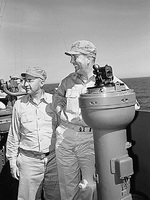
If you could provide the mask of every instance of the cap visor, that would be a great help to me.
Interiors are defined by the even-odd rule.
[[[73,51],[69,51],[64,53],[69,56],[73,55],[77,55],[81,53],[79,52]]]
[[[22,75],[20,76],[25,77],[27,75],[34,76],[32,77],[37,77],[38,78],[39,77],[40,79],[40,76],[35,74],[29,73],[24,73],[26,72],[20,74]]]
[[[28,74],[25,73],[21,73],[21,76],[24,77]]]

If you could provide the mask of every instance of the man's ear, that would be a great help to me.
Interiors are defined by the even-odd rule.
[[[41,85],[42,87],[45,83],[45,81],[43,80],[41,80]]]
[[[90,58],[88,56],[87,58],[87,64],[89,65],[91,62]]]

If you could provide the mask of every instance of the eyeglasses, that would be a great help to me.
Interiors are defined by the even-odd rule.
[[[89,55],[86,55],[88,54],[79,53],[81,54],[76,54],[72,55],[74,54],[71,55],[71,59],[76,60],[78,57],[83,56],[89,58],[93,56]]]
[[[77,59],[81,54],[76,54],[78,55],[71,55],[72,60],[73,59]]]
[[[36,78],[34,79],[24,79],[24,83],[33,83],[33,82],[38,79],[40,78]]]

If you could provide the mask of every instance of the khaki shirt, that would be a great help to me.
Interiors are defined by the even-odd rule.
[[[29,95],[24,96],[16,101],[13,108],[12,117],[12,121],[8,135],[6,149],[6,155],[10,162],[10,165],[15,165],[16,163],[16,158],[18,154],[18,147],[22,148],[26,150],[31,150],[45,153],[49,152],[49,148],[51,144],[51,140],[53,136],[53,126],[54,114],[52,110],[52,95],[47,93],[43,93],[43,95],[39,104],[34,103]]]
[[[64,79],[62,81],[59,85],[56,93],[54,99],[55,97],[55,101],[54,101],[56,109],[56,111],[59,106],[60,113],[59,111],[60,119],[66,122],[70,122],[70,123],[78,125],[87,126],[83,120],[82,119],[81,110],[79,107],[79,98],[80,94],[86,93],[88,87],[93,87],[95,83],[95,77],[93,76],[85,83],[81,78],[79,74],[73,73],[71,73]],[[121,80],[114,76],[113,82],[116,83],[117,81],[121,83],[123,83]],[[124,86],[127,88],[128,88],[126,85]]]

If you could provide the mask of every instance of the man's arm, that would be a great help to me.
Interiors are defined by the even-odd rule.
[[[10,165],[11,173],[14,178],[18,179],[19,177],[19,173],[18,168],[16,162],[18,154],[18,150],[20,138],[20,126],[18,113],[16,107],[16,103],[13,108],[12,115],[12,120],[9,131],[6,145],[6,157],[8,158]]]
[[[66,91],[65,86],[65,80],[62,80],[62,81],[59,85],[57,89],[55,94],[54,95],[54,107],[56,111],[57,114],[61,114],[60,113],[66,104],[66,99],[65,95]]]

